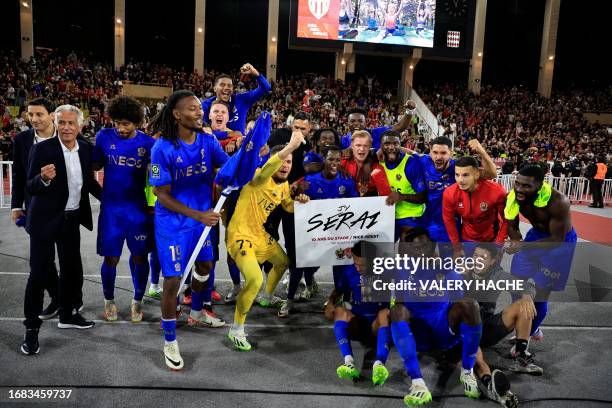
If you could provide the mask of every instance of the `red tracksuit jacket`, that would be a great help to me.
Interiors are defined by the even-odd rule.
[[[479,180],[473,193],[461,190],[457,184],[447,187],[443,194],[443,219],[447,232],[452,243],[458,243],[462,241],[481,242],[492,242],[503,243],[507,235],[508,224],[504,216],[506,193],[503,187],[497,183],[489,180]],[[461,239],[456,224],[456,215],[461,216]],[[496,220],[499,224],[499,229],[495,237],[494,233],[494,224]]]

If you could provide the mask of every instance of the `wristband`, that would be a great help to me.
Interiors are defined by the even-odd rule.
[[[409,115],[413,115],[412,116],[416,115],[417,111],[416,108],[414,109],[406,109],[405,113]]]

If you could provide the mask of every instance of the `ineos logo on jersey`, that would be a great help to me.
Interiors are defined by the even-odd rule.
[[[195,175],[206,173],[207,169],[206,162],[201,162],[203,163],[199,163],[182,168],[176,169],[175,175],[175,179],[178,179]]]
[[[313,16],[318,20],[325,16],[329,10],[331,0],[309,0],[308,3],[309,9]]]
[[[143,162],[141,159],[137,159],[132,157],[121,156],[111,155],[107,155],[108,160],[108,164],[113,165],[130,167],[143,168]]]

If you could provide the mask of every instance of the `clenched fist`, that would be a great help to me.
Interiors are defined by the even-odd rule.
[[[56,172],[54,164],[50,164],[41,168],[41,177],[43,181],[48,182],[52,180],[56,177]]]

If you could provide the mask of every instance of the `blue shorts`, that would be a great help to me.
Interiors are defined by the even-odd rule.
[[[204,229],[204,224],[187,230],[177,231],[175,234],[167,235],[161,233],[160,228],[156,228],[155,237],[159,261],[163,277],[169,277],[182,276],[184,270]],[[213,261],[214,257],[210,233],[205,242],[195,261]]]
[[[389,308],[389,303],[367,302],[350,302],[350,312],[356,316],[363,318],[368,321],[370,325],[375,321],[379,311],[385,308]]]
[[[411,227],[411,228],[424,226],[423,217],[405,217],[407,218],[395,219],[395,240],[398,240],[402,231],[402,227]]]
[[[410,326],[416,341],[418,351],[445,350],[452,348],[460,342],[460,335],[451,332],[448,322],[448,312],[452,304],[446,302],[443,307],[434,312],[429,312],[421,314],[413,314],[410,320]]]
[[[147,217],[144,211],[135,208],[117,207],[110,207],[102,206],[99,216],[98,224],[97,247],[97,253],[102,256],[117,257],[121,256],[123,247],[125,240],[132,255],[141,256],[146,256],[148,249],[150,233],[150,229],[147,224]]]
[[[511,266],[511,272],[514,276],[533,279],[537,288],[546,289],[553,291],[564,291],[570,272],[576,244],[578,238],[574,228],[565,235],[565,243],[555,248],[551,248],[551,244],[546,243],[539,248],[534,244],[521,250],[521,251],[514,255]],[[533,242],[541,239],[550,237],[550,234],[541,232],[532,228],[528,232],[524,239],[524,242]]]

